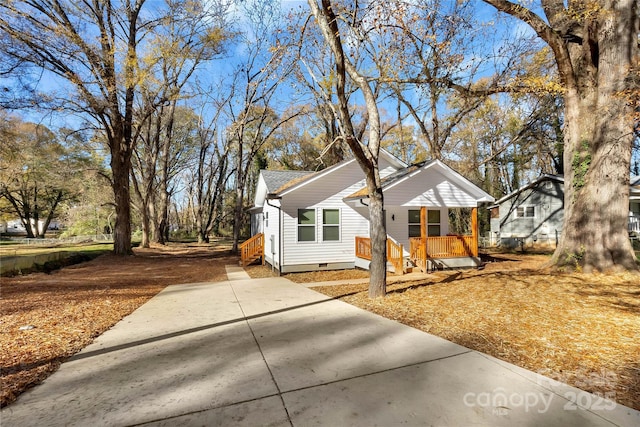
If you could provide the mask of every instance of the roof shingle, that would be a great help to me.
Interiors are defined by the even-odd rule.
[[[261,173],[263,177],[269,193],[275,193],[279,189],[291,181],[301,178],[313,173],[309,171],[276,170],[275,170],[262,170]]]

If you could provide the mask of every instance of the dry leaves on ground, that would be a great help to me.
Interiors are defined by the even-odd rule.
[[[9,278],[3,277],[0,304],[0,360],[2,388],[0,394],[0,405],[4,406],[11,402],[25,389],[40,382],[58,367],[62,361],[80,350],[122,318],[133,311],[168,285],[186,283],[226,280],[225,264],[237,264],[237,257],[231,257],[225,249],[193,245],[176,245],[135,250],[136,256],[126,257],[104,255],[92,261],[63,269],[50,274],[38,273]]]
[[[640,409],[640,366],[636,356],[640,353],[640,281],[638,275],[607,275],[553,274],[541,268],[546,258],[538,256],[500,255],[483,270],[450,271],[434,273],[428,279],[390,285],[387,298],[372,300],[367,297],[366,285],[331,286],[315,289],[363,308],[589,391],[611,395],[620,403]],[[213,249],[206,246],[173,245],[167,248],[137,249],[135,257],[103,256],[93,261],[60,270],[49,275],[41,273],[12,278],[2,278],[2,296],[0,304],[0,358],[2,390],[0,403],[4,406],[26,388],[44,379],[64,360],[91,342],[94,338],[170,284],[225,280],[225,264],[235,264],[238,258],[227,255],[226,248]],[[292,274],[284,276],[298,282],[367,278],[368,272],[350,270],[339,272],[323,272]],[[247,271],[254,277],[272,275],[268,267],[248,266]],[[29,330],[19,330],[28,325],[36,327]]]
[[[616,275],[552,273],[542,267],[548,258],[541,256],[499,255],[482,270],[447,271],[434,273],[426,280],[391,285],[385,298],[371,299],[366,295],[367,284],[359,285],[316,287],[315,290],[391,319],[425,331],[587,391],[611,397],[620,403],[640,410],[640,276],[631,273]]]

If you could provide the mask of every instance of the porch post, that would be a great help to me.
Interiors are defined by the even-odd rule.
[[[423,262],[423,271],[426,272],[427,270],[427,236],[427,209],[425,206],[421,206],[420,211],[420,227],[421,243],[423,250],[424,257],[421,261]]]
[[[471,222],[472,240],[473,244],[472,249],[473,256],[478,257],[478,212],[477,207],[473,207],[471,213]]]

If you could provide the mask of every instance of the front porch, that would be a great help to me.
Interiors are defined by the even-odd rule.
[[[628,226],[628,230],[630,234],[639,235],[640,235],[640,214],[629,213]]]
[[[478,258],[478,231],[477,208],[471,208],[470,225],[471,234],[462,235],[458,234],[448,234],[444,236],[428,236],[428,207],[420,207],[420,237],[409,237],[409,247],[408,251],[392,237],[388,236],[387,241],[387,262],[396,274],[403,274],[411,269],[417,268],[424,273],[438,269],[465,267],[476,267],[480,265]],[[371,242],[369,237],[355,236],[355,255],[357,259],[371,261]]]

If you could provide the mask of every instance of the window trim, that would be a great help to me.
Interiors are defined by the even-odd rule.
[[[435,237],[442,236],[442,213],[439,207],[436,209],[427,209],[427,222],[426,226],[427,230],[427,237]],[[407,209],[407,230],[409,238],[421,237],[420,235],[412,236],[410,232],[412,225],[413,227],[417,226],[420,227],[420,222],[415,223],[413,222],[409,222],[411,216],[410,212],[413,211],[418,212],[418,220],[420,217],[420,209]],[[429,212],[435,212],[439,212],[439,222],[429,222]],[[429,233],[429,226],[439,226],[439,232],[437,236]]]
[[[316,243],[318,239],[317,230],[316,228],[317,224],[317,210],[314,208],[297,208],[296,227],[296,242],[304,244],[309,243]],[[313,216],[314,224],[301,224],[300,221],[301,216],[300,213],[302,211],[313,211]],[[313,240],[300,240],[300,227],[313,228],[313,236],[314,236]]]
[[[537,210],[535,205],[518,205],[514,211],[514,218],[517,219],[535,218],[537,217],[536,212]],[[529,216],[527,213],[528,209],[532,209],[533,211],[533,215]],[[519,215],[518,213],[521,208],[523,212],[523,215]]]
[[[408,238],[410,238],[421,237],[419,233],[417,236],[412,236],[410,231],[412,226],[418,226],[418,231],[420,231],[420,221],[419,223],[420,215],[420,209],[408,209],[407,212],[407,226]],[[410,222],[411,216],[411,212],[414,211],[418,212],[418,222],[416,223],[414,222]]]
[[[442,236],[442,213],[439,208],[437,209],[432,209],[427,211],[427,236],[430,237],[438,237]],[[430,222],[429,219],[429,213],[431,212],[435,212],[437,211],[438,213],[438,218],[439,216],[438,222]],[[438,232],[437,236],[430,233],[429,232],[429,228],[433,226],[437,226],[439,231]]]
[[[342,237],[341,230],[342,232],[341,208],[321,208],[320,211],[321,218],[322,234],[321,241],[331,243],[339,243],[342,241]],[[337,211],[338,217],[338,224],[325,224],[324,219],[324,211]],[[334,240],[325,240],[324,231],[325,227],[337,227],[338,231],[338,239]]]

